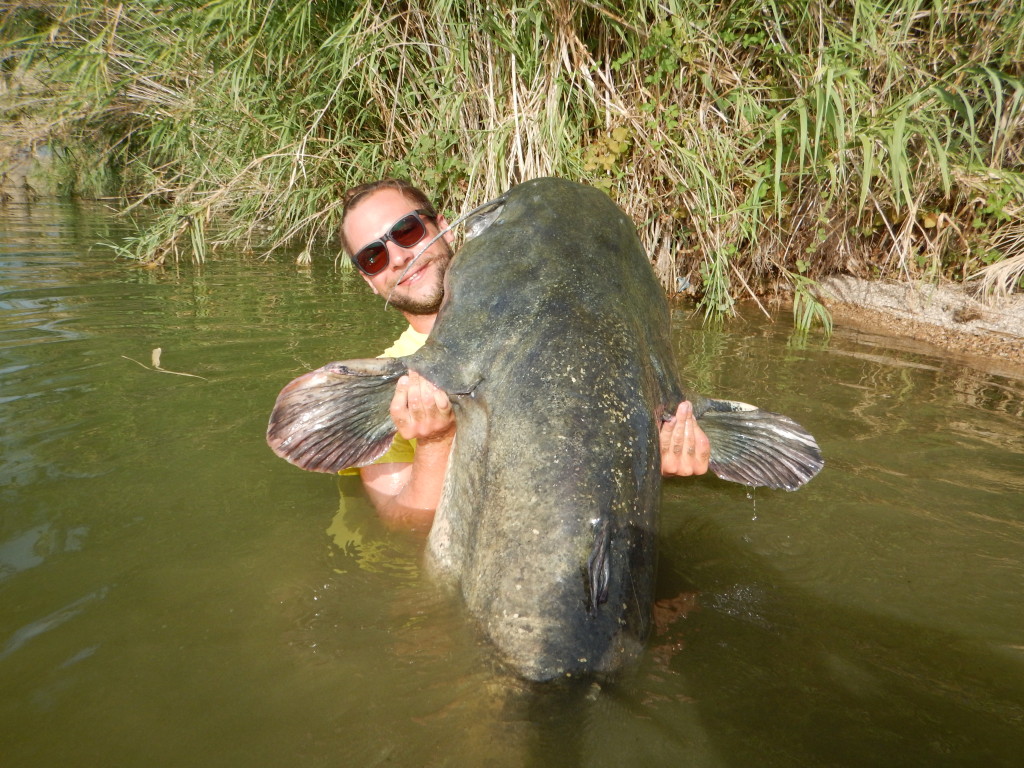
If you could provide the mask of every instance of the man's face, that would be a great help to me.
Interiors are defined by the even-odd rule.
[[[450,232],[434,243],[418,258],[410,271],[398,282],[408,264],[424,245],[448,224],[442,216],[435,221],[425,218],[427,236],[411,248],[404,248],[388,239],[384,242],[390,260],[385,268],[373,276],[360,273],[375,293],[389,299],[390,304],[401,311],[415,315],[429,315],[438,312],[443,294],[443,277],[452,256],[451,243],[454,237]],[[396,221],[415,210],[417,206],[396,190],[382,189],[373,193],[350,210],[343,225],[345,238],[352,248],[354,253],[369,243],[382,237]]]

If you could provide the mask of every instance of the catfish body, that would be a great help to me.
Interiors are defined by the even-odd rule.
[[[408,369],[416,371],[450,395],[458,427],[442,496],[428,540],[428,558],[435,572],[458,587],[470,611],[507,665],[526,679],[543,680],[584,673],[611,674],[638,655],[650,630],[661,480],[659,426],[684,398],[671,348],[668,306],[630,219],[601,191],[562,179],[538,179],[518,185],[488,206],[480,233],[463,246],[447,271],[444,303],[424,348],[404,359],[336,362],[298,379],[283,390],[271,418],[267,439],[278,454],[306,469],[331,472],[372,461],[386,450],[395,431],[387,410],[397,378]],[[823,465],[814,439],[790,419],[741,404],[687,394],[712,445],[712,469],[721,476],[744,483],[792,489],[811,478]]]

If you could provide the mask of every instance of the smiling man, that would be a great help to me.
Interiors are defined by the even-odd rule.
[[[446,233],[426,249],[406,276],[402,273],[423,245],[449,225],[420,190],[401,179],[385,179],[349,189],[345,196],[341,234],[343,246],[373,292],[386,298],[409,321],[409,327],[382,356],[395,358],[413,354],[430,334],[443,297],[444,274],[454,255],[451,248],[452,233]],[[413,371],[399,379],[389,412],[399,432],[390,450],[374,463],[359,469],[364,487],[383,521],[396,527],[429,528],[440,497],[455,430],[455,419],[447,395]],[[688,476],[706,473],[710,454],[709,441],[694,419],[691,405],[684,401],[660,432],[663,476]]]

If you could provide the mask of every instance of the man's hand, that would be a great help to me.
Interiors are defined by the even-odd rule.
[[[706,435],[697,423],[693,415],[692,405],[686,400],[679,404],[675,416],[662,424],[660,432],[661,456],[661,471],[663,476],[684,476],[701,475],[708,471],[710,455],[710,445]]]
[[[449,438],[454,433],[455,421],[450,401],[446,393],[415,372],[411,371],[398,380],[390,408],[390,413],[400,435],[407,440],[417,440],[418,444]]]
[[[454,412],[447,395],[421,376],[412,372],[399,379],[390,407],[390,414],[402,438],[418,441],[412,463],[373,463],[361,468],[360,473],[365,487],[382,520],[391,527],[429,529],[442,493],[444,479],[455,430]]]

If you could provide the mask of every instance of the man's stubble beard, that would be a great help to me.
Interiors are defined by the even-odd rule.
[[[444,277],[453,256],[452,250],[448,244],[443,242],[444,250],[435,256],[434,263],[436,267],[436,283],[430,293],[420,298],[414,298],[403,296],[397,293],[392,293],[388,303],[397,310],[413,315],[429,315],[436,314],[440,308],[444,295]]]

